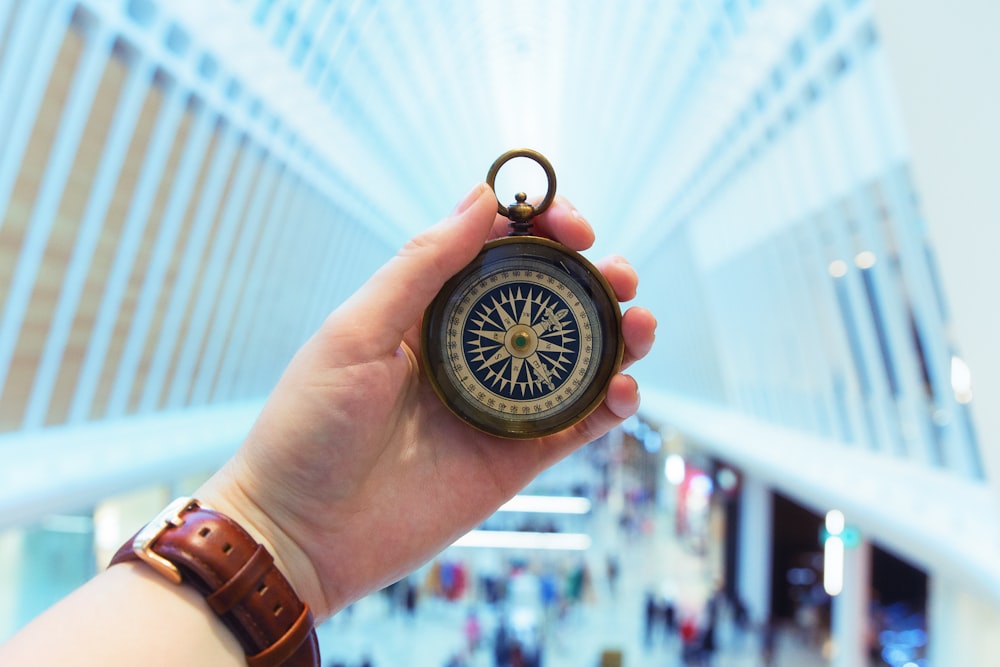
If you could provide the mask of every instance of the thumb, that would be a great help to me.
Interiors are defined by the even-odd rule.
[[[497,201],[492,189],[480,182],[465,198],[453,214],[412,239],[337,310],[333,317],[345,316],[354,321],[372,327],[364,332],[368,341],[376,346],[376,352],[389,353],[397,348],[405,332],[414,325],[446,281],[472,260],[481,249],[495,220]]]

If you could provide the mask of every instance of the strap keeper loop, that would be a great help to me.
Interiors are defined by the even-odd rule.
[[[218,616],[228,612],[245,598],[260,582],[273,564],[273,558],[263,545],[258,544],[254,553],[237,573],[205,599]]]
[[[299,616],[285,634],[269,647],[254,655],[246,655],[248,667],[275,667],[285,662],[295,653],[311,633],[314,625],[313,617],[307,604],[303,603],[304,608]]]

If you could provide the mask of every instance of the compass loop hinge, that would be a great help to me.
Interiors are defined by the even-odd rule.
[[[516,203],[507,207],[507,216],[509,219],[510,236],[519,236],[530,235],[533,224],[530,219],[537,214],[535,207],[526,201],[527,197],[526,193],[520,192],[515,195]]]

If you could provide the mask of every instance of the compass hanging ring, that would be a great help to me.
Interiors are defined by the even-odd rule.
[[[510,236],[487,242],[475,259],[445,283],[424,314],[421,336],[423,366],[437,396],[455,416],[483,432],[506,438],[533,438],[557,433],[581,421],[604,401],[610,381],[620,368],[624,350],[620,309],[612,288],[599,270],[580,254],[551,239],[531,235],[532,218],[544,212],[554,202],[556,181],[552,165],[536,151],[523,149],[506,152],[492,166],[486,179],[492,188],[499,168],[514,157],[528,157],[542,166],[549,181],[546,195],[536,207],[527,203],[527,195],[519,192],[510,207],[498,203],[498,211],[510,219]]]
[[[498,200],[498,212],[511,220],[512,235],[525,235],[530,233],[530,219],[546,211],[554,200],[556,189],[556,178],[554,169],[549,161],[540,153],[531,149],[524,148],[508,151],[495,160],[488,173],[486,183],[495,191],[495,179],[501,167],[513,158],[524,157],[533,160],[544,170],[548,184],[545,196],[536,206],[526,203],[527,195],[521,191],[515,197],[517,204],[512,204],[509,208]]]

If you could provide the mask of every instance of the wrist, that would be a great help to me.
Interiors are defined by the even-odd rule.
[[[303,601],[276,562],[269,548],[233,516],[194,498],[178,498],[172,502],[130,540],[123,544],[111,561],[111,566],[127,563],[142,562],[164,579],[178,586],[178,590],[194,589],[202,596],[210,609],[232,633],[243,648],[249,667],[316,667],[319,663],[318,643],[310,607]]]
[[[288,581],[296,593],[309,607],[318,620],[327,618],[330,608],[324,595],[321,581],[309,556],[272,516],[260,507],[233,477],[226,466],[196,491],[196,496],[206,505],[228,516],[240,525],[273,556],[275,565]]]

